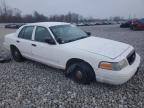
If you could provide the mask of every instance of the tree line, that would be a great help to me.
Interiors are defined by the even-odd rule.
[[[50,17],[43,15],[45,14],[38,13],[40,12],[35,11],[31,14],[22,15],[22,11],[16,8],[11,8],[6,4],[5,0],[0,0],[0,23],[24,23],[39,22],[54,21],[68,22],[73,23],[88,22],[93,22],[97,20],[98,20],[100,19],[89,18],[85,18],[82,16],[76,13],[74,13],[70,12],[64,15],[54,15],[48,16]],[[116,17],[112,19],[120,20],[122,18],[118,17]]]

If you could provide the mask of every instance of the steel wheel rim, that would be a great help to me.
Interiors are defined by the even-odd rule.
[[[83,76],[81,71],[80,70],[76,70],[76,75],[75,73],[76,79],[80,81],[82,79],[82,75]]]
[[[14,51],[14,55],[15,57],[19,57],[19,55],[18,51]]]

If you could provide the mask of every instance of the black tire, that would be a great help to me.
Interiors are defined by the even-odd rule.
[[[133,26],[133,30],[136,31],[137,29],[137,27],[135,26]]]
[[[76,62],[78,63],[74,63],[69,66],[68,67],[66,70],[66,76],[71,78],[75,81],[79,83],[86,84],[90,84],[90,82],[95,80],[95,74],[93,70],[87,63],[81,62]]]
[[[11,49],[11,53],[14,60],[18,62],[20,62],[24,61],[24,59],[20,52],[16,47],[12,47]]]
[[[137,29],[136,25],[131,25],[130,29],[136,31],[134,30],[138,30]]]

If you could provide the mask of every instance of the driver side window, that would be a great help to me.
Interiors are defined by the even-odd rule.
[[[41,42],[45,42],[45,39],[51,39],[52,38],[47,28],[38,26],[36,29],[35,34],[35,41]]]

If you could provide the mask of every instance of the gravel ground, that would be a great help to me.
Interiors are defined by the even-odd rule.
[[[8,63],[0,64],[0,108],[143,108],[144,106],[144,72],[144,31],[132,31],[128,29],[120,29],[117,24],[113,26],[104,26],[84,27],[81,28],[87,31],[91,31],[93,35],[123,42],[133,45],[138,53],[140,54],[142,59],[141,67],[137,75],[134,76],[131,80],[124,84],[119,86],[113,86],[96,82],[89,85],[84,85],[78,84],[66,78],[61,70],[51,68],[45,65],[32,61],[28,60],[22,63],[18,63],[12,60],[12,61]],[[8,33],[16,31],[15,30],[0,28],[0,50],[3,50],[2,41],[3,43],[3,36]]]

